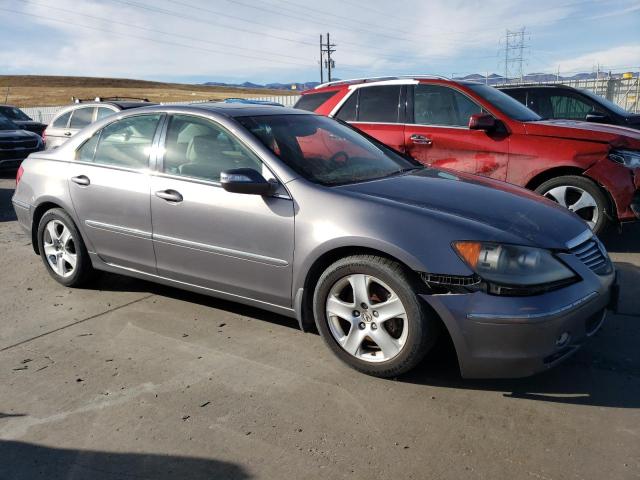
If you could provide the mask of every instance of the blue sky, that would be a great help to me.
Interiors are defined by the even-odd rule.
[[[335,76],[340,78],[408,73],[431,73],[447,75],[504,71],[502,48],[506,29],[526,28],[525,72],[561,72],[564,76],[580,71],[591,71],[598,62],[602,70],[640,70],[640,0],[490,0],[476,1],[436,0],[324,0],[320,2],[279,0],[0,0],[0,46],[0,74],[34,74],[106,76],[187,82],[220,81],[284,82],[318,80],[319,33],[330,32],[332,41],[337,44]]]

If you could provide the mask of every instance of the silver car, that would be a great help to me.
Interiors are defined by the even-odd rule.
[[[97,97],[95,101],[89,102],[80,102],[64,108],[58,111],[50,123],[43,132],[43,137],[47,149],[56,148],[82,129],[95,121],[100,120],[119,111],[146,106],[154,105],[145,100],[135,101],[114,99],[110,100]]]
[[[20,223],[31,234],[33,245],[51,276],[66,287],[87,283],[95,269],[114,272],[253,305],[296,318],[304,331],[317,328],[332,351],[341,359],[361,372],[384,377],[396,376],[417,365],[441,335],[452,338],[463,377],[525,376],[549,368],[567,357],[599,329],[615,296],[615,272],[604,248],[578,216],[537,195],[501,182],[426,167],[335,120],[283,107],[214,103],[142,108],[113,115],[89,126],[56,150],[32,154],[23,164],[13,202]]]

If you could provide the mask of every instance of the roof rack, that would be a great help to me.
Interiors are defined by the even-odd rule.
[[[150,102],[148,98],[132,97],[123,96],[105,97],[96,97],[92,99],[83,99],[76,97],[72,96],[71,98],[73,103],[93,102],[116,101],[131,101]]]
[[[447,77],[438,75],[418,74],[420,75],[401,75],[391,76],[371,77],[367,77],[332,81],[323,83],[315,87],[315,89],[323,88],[328,86],[347,85],[393,80],[410,79],[436,79],[451,80]]]

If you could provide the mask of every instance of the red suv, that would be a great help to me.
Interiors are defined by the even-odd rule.
[[[481,83],[453,80],[432,76],[413,76],[349,80],[326,83],[303,93],[295,107],[343,120],[399,151],[407,153],[422,163],[482,175],[531,189],[565,206],[583,218],[595,232],[601,232],[608,223],[640,219],[640,132],[629,128],[565,120],[544,121],[534,112],[501,91]]]

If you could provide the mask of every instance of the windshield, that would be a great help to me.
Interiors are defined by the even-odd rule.
[[[468,87],[484,99],[493,105],[506,115],[515,120],[522,121],[538,121],[543,119],[540,116],[528,108],[518,101],[508,95],[497,89],[483,84],[465,84]]]
[[[18,130],[19,128],[10,120],[4,116],[0,114],[0,130]]]
[[[0,107],[0,113],[11,120],[28,121],[32,120],[27,115],[18,108],[9,106]]]
[[[372,139],[371,140],[349,127],[329,118],[315,115],[290,115],[281,115],[242,117],[235,118],[290,167],[310,181],[329,186],[370,180],[398,174],[422,167],[419,163],[404,157]]]
[[[596,102],[604,106],[615,113],[622,116],[630,116],[631,113],[613,102],[590,91],[585,89],[579,89],[581,93],[585,95]]]

